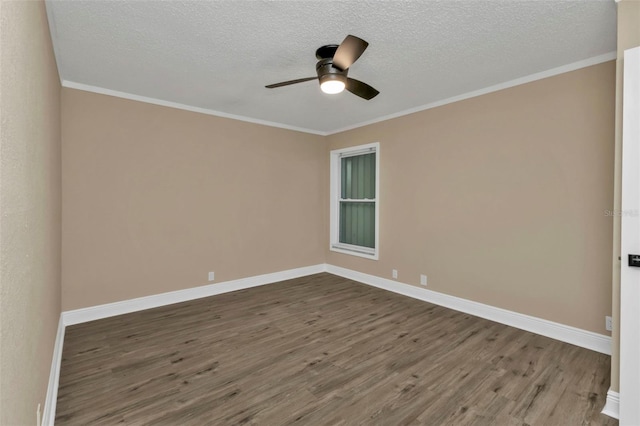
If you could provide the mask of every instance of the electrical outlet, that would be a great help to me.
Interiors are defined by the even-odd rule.
[[[215,273],[213,272],[209,272],[208,275],[208,280],[211,281],[209,282],[214,281],[215,277]]]
[[[398,271],[394,269],[392,271],[392,277],[393,279],[397,279],[398,277]]]
[[[423,286],[427,286],[427,276],[423,274],[421,274],[420,277],[420,284]]]
[[[605,319],[605,327],[607,331],[612,331],[613,327],[612,321],[612,317],[610,316],[606,316]]]

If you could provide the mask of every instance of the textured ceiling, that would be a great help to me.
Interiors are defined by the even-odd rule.
[[[248,119],[325,134],[523,77],[612,52],[616,45],[616,7],[613,0],[545,1],[469,0],[459,1],[218,1],[68,1],[48,0],[47,5],[57,62],[63,83],[70,87],[90,86],[97,91],[112,91],[200,108]],[[316,81],[271,90],[263,88],[266,84],[315,75],[315,49],[324,44],[339,44],[348,33],[368,40],[370,47],[351,68],[349,75],[376,87],[382,94],[368,102],[346,92],[336,95],[322,94]]]

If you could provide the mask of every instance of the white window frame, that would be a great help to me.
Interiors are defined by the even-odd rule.
[[[362,257],[374,260],[378,260],[379,256],[379,217],[380,195],[380,146],[379,142],[372,143],[339,149],[330,151],[330,250],[336,252]],[[376,154],[375,170],[376,174],[375,181],[375,199],[366,201],[375,201],[375,248],[364,247],[339,242],[340,198],[341,193],[340,189],[341,175],[341,158],[375,152]]]

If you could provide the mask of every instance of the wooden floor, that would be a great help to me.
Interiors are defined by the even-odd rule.
[[[617,425],[616,421],[600,414],[609,384],[610,357],[510,327],[346,280],[327,273],[68,327],[66,331],[57,404],[56,425],[146,424],[161,425],[301,424],[308,425],[468,425]]]

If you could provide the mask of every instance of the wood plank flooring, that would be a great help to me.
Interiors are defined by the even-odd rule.
[[[319,425],[617,425],[616,421],[600,414],[609,384],[610,360],[608,356],[328,274],[317,275],[72,326],[66,329],[56,413],[56,425],[233,425],[237,424],[276,425],[292,424]]]

